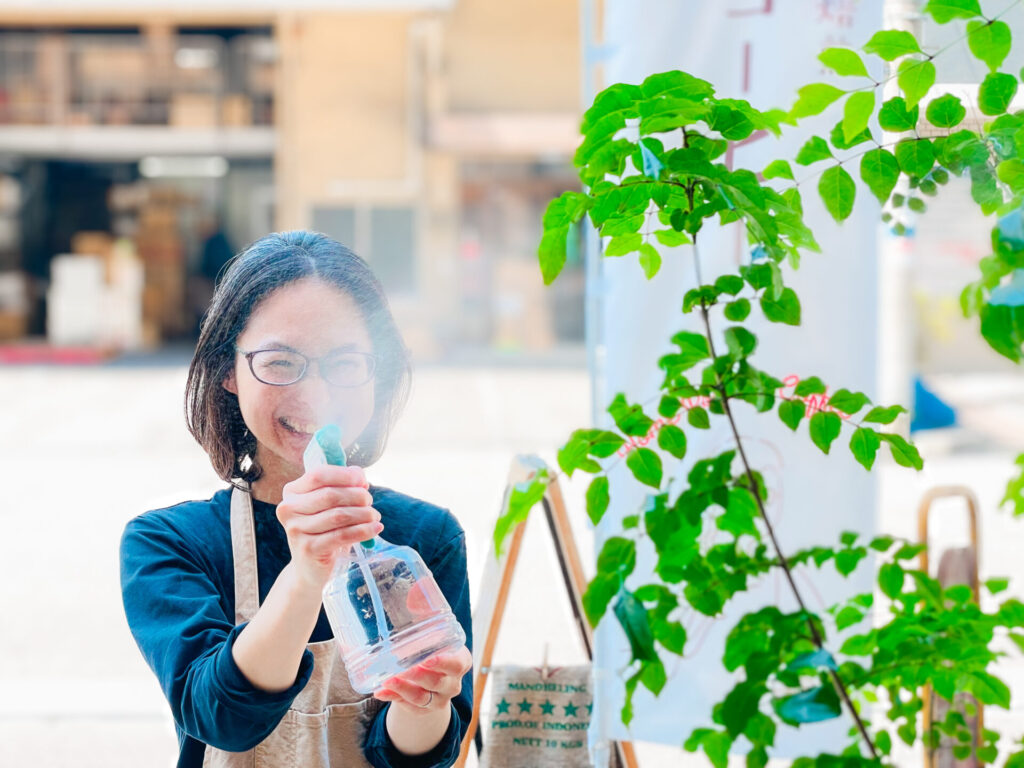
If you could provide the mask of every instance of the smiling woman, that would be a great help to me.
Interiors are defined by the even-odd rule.
[[[128,524],[121,542],[122,593],[128,622],[141,651],[159,679],[173,712],[181,747],[178,767],[233,766],[450,766],[455,760],[472,711],[471,630],[464,533],[449,511],[367,482],[363,469],[378,459],[409,390],[409,359],[378,281],[363,260],[336,242],[317,233],[291,232],[263,237],[234,259],[219,286],[203,325],[186,386],[186,417],[190,431],[207,452],[218,475],[232,485],[210,498],[143,513]],[[340,552],[385,530],[391,542],[418,550],[467,635],[465,648],[437,655],[391,679],[369,698],[352,689],[321,604],[321,593]],[[302,456],[314,431],[325,424],[340,424],[350,466],[327,466],[304,472]]]

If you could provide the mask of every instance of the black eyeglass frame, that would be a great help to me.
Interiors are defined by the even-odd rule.
[[[293,349],[269,348],[245,351],[236,346],[235,350],[245,358],[251,373],[256,380],[265,385],[280,387],[293,385],[304,379],[312,363],[316,363],[319,374],[323,380],[331,386],[342,388],[355,388],[366,384],[373,380],[377,365],[377,359],[373,354],[356,351],[348,351],[341,354],[362,355],[368,362],[368,374],[365,380],[357,384],[338,384],[325,377],[321,365],[322,360],[336,354],[312,357]],[[265,352],[282,352],[296,355],[303,359],[303,366],[297,377],[292,381],[285,383],[269,382],[263,379],[256,373],[253,363],[253,359],[256,355]]]

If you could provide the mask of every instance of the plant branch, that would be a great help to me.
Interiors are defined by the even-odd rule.
[[[820,649],[824,649],[824,641],[815,624],[811,614],[796,583],[790,566],[783,552],[759,494],[753,493],[759,512],[791,590],[807,622],[814,643]],[[859,732],[873,759],[879,759],[879,755],[863,721],[853,704],[845,685],[836,670],[828,669],[833,683],[854,720]],[[724,388],[720,387],[719,391],[724,412],[729,422],[750,487],[756,489],[758,486],[751,466],[747,458],[742,440]],[[701,311],[707,342],[712,356],[716,358],[708,308],[702,298]],[[697,268],[699,285],[699,254],[694,240],[694,262]]]

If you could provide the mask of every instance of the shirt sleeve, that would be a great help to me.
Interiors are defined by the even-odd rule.
[[[234,617],[227,614],[221,591],[200,558],[169,525],[143,516],[128,523],[120,544],[120,570],[123,602],[130,630],[145,659],[155,673],[169,703],[177,726],[192,738],[225,751],[246,751],[265,739],[276,726],[312,673],[313,658],[308,649],[303,655],[294,685],[282,692],[267,692],[253,686],[237,667],[232,654],[232,644],[245,625],[234,625]]]
[[[364,742],[364,755],[374,768],[447,768],[455,763],[472,715],[473,699],[473,672],[471,668],[463,678],[461,693],[452,700],[452,712],[448,729],[440,741],[432,750],[420,755],[404,755],[394,746],[387,731],[386,718],[390,703],[383,707],[371,723]],[[433,561],[427,564],[466,635],[466,646],[472,651],[472,627],[464,532],[460,529],[438,552]]]

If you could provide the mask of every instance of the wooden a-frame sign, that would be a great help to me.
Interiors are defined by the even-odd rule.
[[[526,525],[525,521],[514,529],[505,552],[497,559],[492,543],[486,562],[480,591],[472,618],[474,642],[480,650],[474,658],[474,694],[472,718],[462,744],[456,768],[464,768],[471,748],[475,743],[478,755],[482,745],[480,730],[480,709],[516,565],[521,551]],[[582,609],[582,596],[586,586],[586,580],[558,481],[554,479],[548,485],[542,504],[579,635],[589,660],[593,659],[593,632]],[[530,480],[538,470],[546,468],[546,464],[536,455],[519,455],[513,460],[506,487],[502,512],[508,502],[512,488],[518,483]],[[612,742],[612,768],[638,768],[634,749],[630,742]]]

